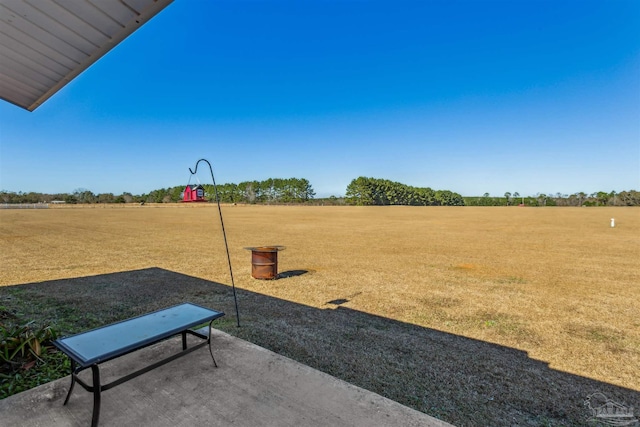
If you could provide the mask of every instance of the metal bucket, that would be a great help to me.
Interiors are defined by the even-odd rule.
[[[251,250],[252,254],[251,258],[252,264],[251,274],[253,278],[260,279],[275,280],[278,276],[278,252],[286,248],[283,246],[263,246],[261,247],[249,247],[244,249]]]

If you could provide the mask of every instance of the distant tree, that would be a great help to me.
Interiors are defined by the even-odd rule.
[[[568,196],[568,199],[566,199],[566,205],[571,206],[578,206],[578,199],[577,194],[572,194]]]
[[[308,201],[314,198],[316,194],[312,187],[310,183],[307,179],[298,179],[296,185],[296,190],[295,194],[297,200],[304,201]]]
[[[582,192],[578,192],[576,195],[578,199],[578,206],[583,206],[583,204],[587,197],[586,193]]]
[[[180,202],[182,199],[183,193],[185,188],[186,187],[181,185],[179,186],[175,186],[168,189],[167,190],[167,194],[169,197],[169,202]],[[166,197],[166,195],[163,199],[163,201]]]
[[[445,206],[465,206],[464,200],[460,194],[452,192],[448,190],[441,191],[436,191],[436,199],[440,205]]]
[[[510,204],[511,193],[509,192],[505,192],[504,194],[504,198],[505,196],[507,206],[511,205]]]
[[[426,188],[417,188],[414,195],[413,199],[411,201],[411,205],[426,206],[430,206],[436,204],[436,192],[428,187]]]
[[[513,194],[513,198],[516,199],[520,198],[520,194],[518,192],[514,192]],[[522,197],[521,203],[524,204],[524,197]],[[520,201],[519,202],[520,204]]]
[[[359,177],[349,183],[346,189],[346,199],[349,204],[361,206],[374,205],[373,182],[373,178]]]
[[[274,179],[270,178],[263,181],[257,183],[257,200],[260,202],[265,202],[270,203],[277,199],[277,194]]]
[[[243,201],[243,193],[239,189],[237,184],[230,183],[226,183],[221,185],[217,185],[217,191],[219,199],[221,203],[235,203]],[[216,201],[215,194],[216,192],[214,187],[211,183],[211,185],[205,185],[205,197],[214,203]]]
[[[606,206],[608,203],[610,198],[610,194],[606,192],[602,191],[600,191],[594,194],[598,205],[601,206]]]
[[[490,195],[487,191],[486,193],[484,193],[482,197],[478,200],[477,204],[480,206],[491,206],[494,204],[492,198],[491,200]]]
[[[624,206],[640,206],[640,192],[633,190],[623,191],[618,194],[619,203]]]
[[[115,196],[111,193],[101,193],[97,195],[95,199],[96,203],[114,203],[115,201]]]
[[[96,202],[96,196],[90,191],[86,189],[82,188],[75,189],[73,194],[78,203],[87,204]]]
[[[147,194],[144,201],[148,203],[162,203],[165,199],[165,197],[169,195],[168,193],[168,189],[162,188],[160,189],[155,190],[151,191],[148,195]],[[169,200],[170,200],[170,196],[169,196]]]
[[[538,193],[536,197],[537,201],[539,206],[546,206],[547,202],[547,195],[543,193]]]
[[[259,192],[259,182],[255,181],[242,182],[238,184],[238,189],[242,192],[243,198],[247,203],[254,204],[258,200]]]

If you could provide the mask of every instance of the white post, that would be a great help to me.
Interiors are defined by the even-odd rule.
[[[611,228],[615,227],[615,219],[613,218],[611,218],[611,222],[610,224]]]

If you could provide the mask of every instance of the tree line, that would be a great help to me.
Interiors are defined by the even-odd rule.
[[[307,179],[301,178],[292,178],[286,179],[272,178],[262,181],[247,181],[236,184],[225,184],[217,186],[218,196],[221,202],[226,203],[303,203],[312,200],[315,196],[315,192]],[[202,185],[205,189],[205,197],[214,198],[214,192],[213,185]]]
[[[464,206],[465,202],[463,197],[457,193],[452,192],[448,190],[434,190],[428,187],[414,187],[404,184],[384,179],[361,177],[357,177],[347,186],[345,199],[348,204],[361,206],[388,205],[431,206]]]
[[[307,179],[302,178],[270,178],[263,181],[246,181],[238,184],[228,183],[217,185],[217,193],[221,203],[304,203],[314,198],[315,192]],[[71,193],[63,193],[49,194],[33,192],[18,192],[0,191],[0,202],[11,204],[29,204],[63,202],[70,204],[119,203],[174,203],[182,201],[185,185],[166,188],[157,189],[145,194],[135,195],[128,192],[117,195],[110,193],[103,193],[95,194],[89,190],[81,188],[75,190]],[[203,184],[206,200],[216,202],[216,192],[213,184]]]
[[[469,197],[447,190],[434,190],[428,187],[414,187],[385,179],[358,177],[347,186],[345,198],[332,196],[326,199],[315,199],[315,193],[308,180],[297,178],[270,178],[263,181],[245,181],[238,184],[228,183],[216,186],[221,203],[295,204],[299,203],[332,204],[343,204],[367,206],[381,205],[440,206],[512,206],[516,205],[535,206],[640,206],[640,192],[635,190],[606,192],[600,191],[591,193],[579,192],[572,194],[550,194],[538,193],[532,196],[522,196],[517,192],[507,192],[502,196],[490,196],[489,192],[479,196]],[[110,193],[94,193],[88,189],[79,188],[70,193],[49,193],[0,191],[0,203],[13,204],[31,204],[61,202],[72,204],[117,203],[173,203],[181,201],[185,186],[180,186],[157,189],[148,193],[137,195],[127,192],[117,195]],[[205,197],[210,201],[215,202],[215,190],[213,185],[204,183]]]
[[[590,206],[640,206],[640,192],[635,190],[618,192],[614,191],[608,192],[600,191],[591,193],[579,192],[572,194],[564,194],[560,193],[552,194],[538,193],[533,196],[522,196],[517,192],[512,193],[507,192],[501,197],[492,197],[487,193],[480,197],[465,197],[465,204],[469,206],[509,206],[513,205],[534,206],[571,206],[575,207]]]

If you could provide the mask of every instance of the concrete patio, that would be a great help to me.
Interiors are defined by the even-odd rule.
[[[443,427],[451,425],[376,394],[357,387],[267,350],[214,329],[212,335],[214,354],[219,368],[214,367],[208,350],[202,349],[158,368],[103,393],[99,426],[159,426],[293,426],[297,427],[328,426],[418,426]],[[71,379],[67,377],[0,401],[0,426],[45,426],[50,427],[87,426],[91,423],[93,396],[79,386],[75,388],[68,404],[63,404]],[[180,349],[180,338],[169,340],[101,365],[101,374],[105,383],[167,356]],[[90,370],[84,372],[90,384]]]

